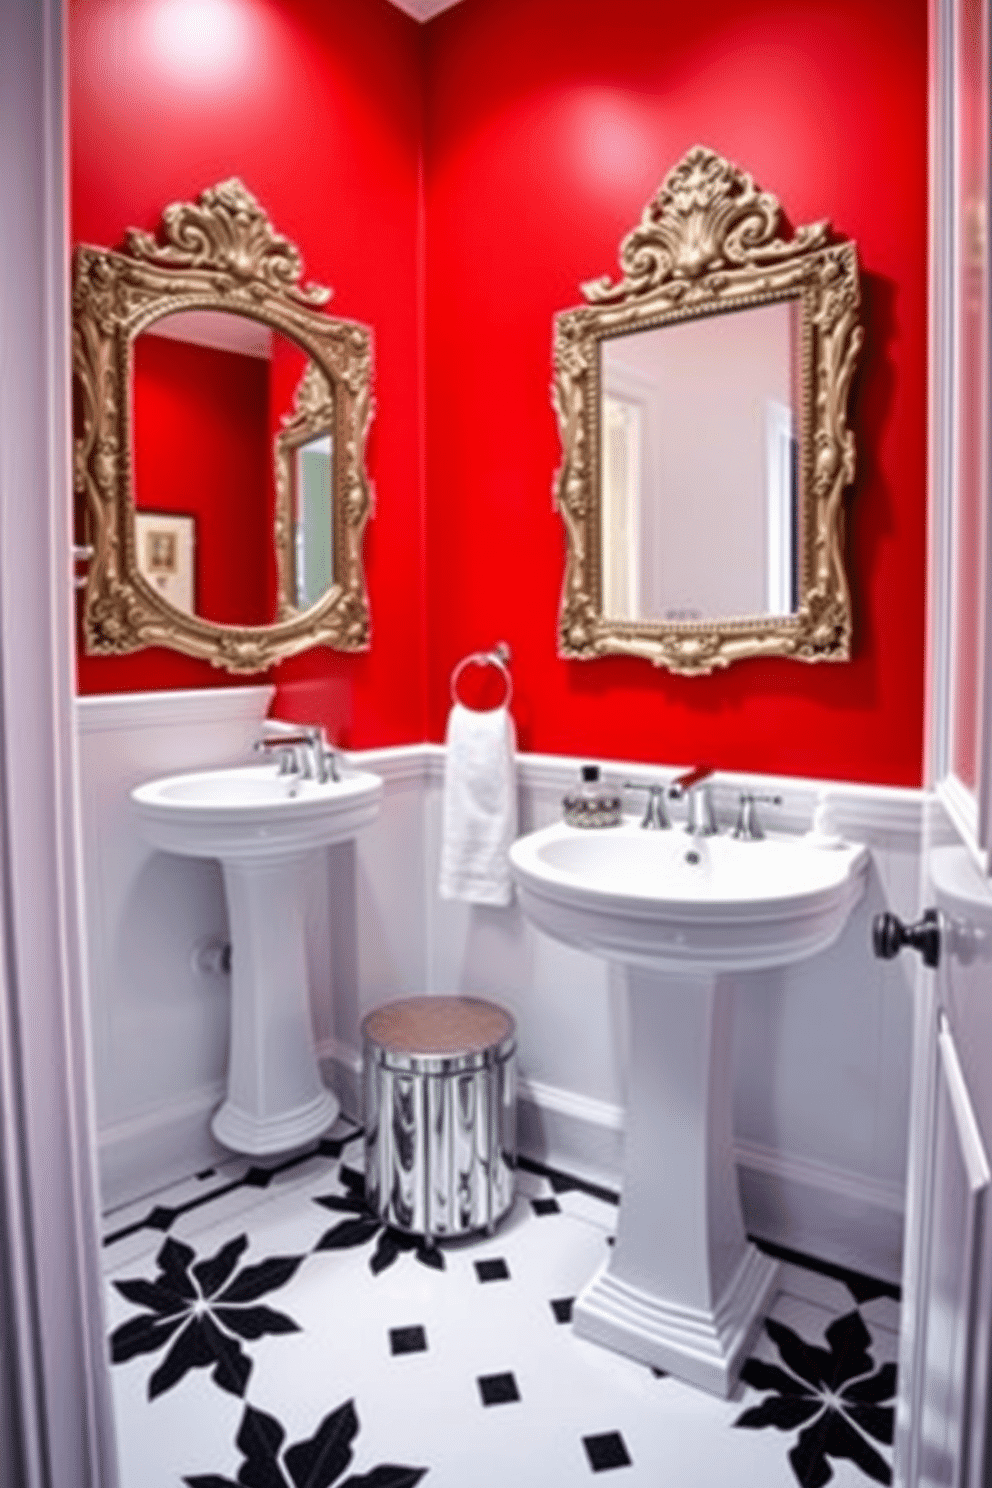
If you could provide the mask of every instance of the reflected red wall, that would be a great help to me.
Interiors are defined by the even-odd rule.
[[[272,517],[267,479],[269,398],[268,364],[264,360],[153,335],[138,337],[134,347],[134,483],[143,511],[187,513],[195,517],[195,607],[199,616],[225,624],[263,625],[274,617],[268,599],[267,555],[271,550]]]
[[[681,762],[916,785],[922,768],[926,430],[926,6],[923,0],[712,0],[706,5],[663,5],[651,0],[464,0],[426,27],[428,586],[431,738],[442,738],[451,665],[465,652],[505,637],[514,650],[515,708],[523,748],[600,757]],[[549,399],[552,315],[581,301],[580,283],[617,271],[617,248],[670,167],[695,143],[707,144],[743,167],[779,198],[794,225],[829,216],[838,232],[857,239],[863,276],[867,341],[853,392],[859,475],[848,505],[856,655],[849,666],[750,660],[712,678],[679,678],[632,659],[563,661],[555,653],[565,534],[550,497],[561,448]]]
[[[71,224],[73,241],[117,247],[130,225],[156,231],[166,203],[196,198],[203,189],[236,174],[260,201],[278,230],[300,246],[307,280],[334,288],[328,312],[374,327],[375,411],[367,458],[377,506],[364,544],[373,622],[373,649],[355,656],[320,649],[273,668],[285,710],[328,725],[338,739],[355,747],[424,737],[423,519],[418,311],[418,237],[422,94],[421,31],[415,22],[384,0],[69,0]],[[84,692],[213,686],[266,679],[235,676],[165,650],[149,649],[122,658],[79,657],[79,688]]]

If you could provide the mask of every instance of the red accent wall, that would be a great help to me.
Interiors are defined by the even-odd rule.
[[[241,18],[239,36],[195,59],[193,38],[170,39],[163,19],[189,9],[163,0],[72,0],[70,36],[73,228],[77,240],[114,245],[130,224],[154,229],[164,204],[237,173],[305,254],[308,277],[336,287],[332,309],[375,328],[378,404],[368,460],[379,498],[365,543],[373,619],[373,649],[359,658],[319,649],[276,668],[282,712],[324,719],[352,746],[443,737],[451,667],[465,653],[506,638],[513,648],[514,708],[523,749],[674,762],[918,785],[922,764],[926,427],[926,0],[712,0],[704,7],[639,0],[464,0],[422,29],[382,0],[219,0],[214,10]],[[825,217],[859,243],[868,338],[853,393],[859,476],[847,509],[856,630],[854,662],[836,666],[750,661],[708,679],[680,679],[633,660],[561,661],[554,650],[565,538],[550,495],[561,452],[549,399],[552,314],[580,301],[579,283],[616,270],[616,247],[670,167],[695,142],[720,150],[777,195],[794,225]],[[180,657],[153,651],[117,660],[80,657],[81,690],[206,685],[232,679]]]
[[[419,241],[422,120],[422,34],[416,23],[385,0],[180,0],[70,0],[69,21],[71,218],[73,241],[116,247],[130,225],[156,231],[167,202],[195,199],[204,188],[237,174],[304,256],[306,280],[334,288],[328,311],[374,328],[375,416],[369,436],[368,465],[377,504],[364,543],[373,627],[372,649],[354,656],[321,648],[273,668],[283,714],[326,723],[338,740],[354,747],[407,741],[424,737],[424,537],[419,366]],[[236,684],[266,679],[236,677],[175,653],[152,648],[121,658],[78,657],[81,693]]]
[[[683,762],[897,784],[919,784],[922,769],[926,418],[926,4],[920,0],[710,0],[703,6],[639,0],[464,0],[426,27],[427,421],[429,692],[431,738],[442,737],[450,666],[467,651],[505,637],[514,649],[515,710],[522,748],[598,757]],[[778,196],[793,225],[829,217],[837,231],[858,241],[865,302],[866,344],[853,392],[859,475],[848,505],[856,655],[847,666],[750,660],[709,678],[679,678],[632,659],[565,661],[555,655],[565,535],[550,498],[561,449],[549,400],[552,314],[581,301],[580,283],[617,270],[617,246],[672,165],[696,142],[725,154]]]

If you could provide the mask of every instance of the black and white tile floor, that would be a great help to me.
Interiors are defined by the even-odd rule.
[[[312,1154],[273,1166],[234,1161],[105,1218],[104,1246],[122,1488],[405,1488],[422,1480],[433,1488],[568,1488],[614,1472],[618,1483],[685,1488],[819,1488],[889,1482],[899,1303],[893,1287],[813,1264],[784,1263],[780,1291],[733,1400],[724,1402],[575,1337],[569,1325],[572,1299],[602,1260],[616,1222],[616,1196],[528,1163],[519,1169],[516,1205],[495,1234],[434,1249],[382,1227],[362,1207],[360,1133],[344,1121]]]

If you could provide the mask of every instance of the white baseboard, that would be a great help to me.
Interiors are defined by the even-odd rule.
[[[321,1040],[317,1049],[318,1060],[325,1083],[334,1093],[340,1101],[343,1113],[356,1122],[361,1122],[361,1073],[362,1065],[360,1053],[336,1038]]]
[[[745,1142],[737,1142],[735,1148],[746,1228],[751,1234],[777,1244],[898,1285],[901,1281],[904,1199],[902,1186],[878,1181]]]
[[[202,1088],[132,1118],[100,1128],[98,1140],[98,1165],[102,1209],[108,1211],[179,1181],[230,1156],[210,1133],[209,1118],[225,1095],[222,1085]]]

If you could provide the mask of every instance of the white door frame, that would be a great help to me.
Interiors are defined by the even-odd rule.
[[[959,347],[960,245],[957,123],[960,81],[956,32],[957,0],[931,0],[929,12],[930,44],[930,241],[928,495],[928,588],[926,780],[984,874],[989,874],[992,832],[992,594],[985,603],[980,670],[980,732],[978,789],[972,792],[954,775],[951,748],[954,698],[954,524],[958,480]],[[900,1488],[914,1488],[924,1467],[920,1433],[926,1380],[926,1325],[932,1230],[935,1125],[941,1086],[947,1083],[938,1050],[941,1005],[938,978],[920,964],[915,980],[913,1077],[903,1262],[903,1297],[896,1432],[896,1481]],[[987,493],[984,538],[986,587],[992,572],[992,502]],[[926,884],[931,830],[928,825],[921,843],[921,887]],[[992,416],[985,409],[982,432],[988,471]],[[938,813],[935,803],[926,812],[929,822]],[[986,180],[986,210],[992,201]]]
[[[0,1485],[20,1488],[113,1488],[117,1475],[100,1279],[82,910],[79,892],[76,765],[73,721],[74,633],[70,519],[71,508],[64,16],[60,0],[5,0],[0,9],[0,200],[4,205],[0,243],[0,1443]]]
[[[955,777],[951,755],[954,673],[954,567],[955,503],[959,461],[957,419],[960,397],[959,298],[962,292],[958,268],[960,248],[957,130],[959,83],[955,17],[957,0],[929,0],[929,114],[930,254],[929,314],[928,519],[928,618],[926,676],[925,782],[936,791],[986,875],[992,870],[992,592],[984,606],[980,686],[980,756],[978,790],[972,793]],[[987,587],[992,579],[992,496],[985,503],[984,570]],[[986,409],[982,429],[987,472],[992,471],[992,418]],[[992,222],[992,183],[985,181],[985,222]],[[988,333],[986,339],[986,387],[992,389]],[[989,245],[986,241],[986,276],[989,283]]]

